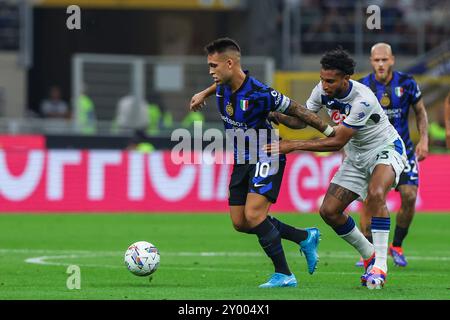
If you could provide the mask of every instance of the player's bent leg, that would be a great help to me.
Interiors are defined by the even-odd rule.
[[[360,229],[363,234],[367,239],[369,242],[373,243],[373,241],[371,231],[371,217],[366,207],[366,201],[364,201],[363,203],[362,201],[362,206],[360,212]],[[363,267],[364,265],[364,260],[361,256],[360,258],[355,264],[355,266],[359,267]]]
[[[241,232],[248,233],[251,228],[247,221],[245,217],[245,206],[243,205],[241,206],[230,206],[230,216],[233,226],[236,231]]]
[[[245,208],[245,216],[248,223],[251,228],[249,233],[256,234],[259,242],[264,251],[274,264],[275,272],[268,281],[260,286],[262,288],[276,287],[297,286],[297,281],[289,269],[281,242],[281,237],[279,232],[267,217],[268,211],[270,207],[271,203],[266,197],[255,193],[248,193]]]
[[[386,204],[386,197],[388,193],[395,181],[395,172],[392,166],[385,164],[377,164],[374,168],[372,172],[368,188],[367,201],[367,210],[372,214],[371,227],[376,259],[372,269],[367,271],[366,274],[367,285],[369,285],[369,281],[375,277],[377,279],[373,285],[377,288],[381,288],[386,280],[387,268],[387,254],[390,226],[390,219],[388,210]]]
[[[319,258],[317,251],[318,246],[320,238],[320,233],[319,229],[315,228],[311,228],[301,229],[291,226],[280,221],[274,217],[268,215],[268,218],[272,223],[278,230],[282,239],[286,239],[291,241],[299,245],[299,250],[300,254],[304,255],[306,259],[309,273],[313,274],[316,269]]]
[[[415,185],[408,185],[406,184],[398,186],[398,190],[401,196],[401,208],[397,214],[396,223],[393,242],[389,247],[389,253],[393,258],[395,266],[405,267],[408,263],[403,251],[402,245],[404,240],[408,233],[409,228],[413,219],[415,212],[415,207],[417,196],[417,191],[418,187]]]
[[[374,250],[373,246],[360,231],[357,227],[352,217],[344,213],[345,208],[353,201],[359,197],[357,194],[339,185],[331,183],[320,209],[320,213],[322,217],[334,230],[337,234],[339,236],[355,248],[365,260],[365,265],[369,268],[370,263],[374,258]]]

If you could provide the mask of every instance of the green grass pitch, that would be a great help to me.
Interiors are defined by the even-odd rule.
[[[363,269],[353,266],[358,258],[357,252],[337,236],[322,220],[317,214],[275,214],[283,221],[299,227],[318,226],[323,234],[319,247],[320,262],[314,275],[308,275],[305,258],[299,254],[297,245],[283,239],[283,245],[291,268],[300,283],[298,288],[259,289],[258,285],[264,282],[273,270],[270,262],[261,249],[255,236],[235,232],[227,214],[108,214],[28,215],[12,214],[0,215],[0,299],[167,299],[172,300],[195,299],[251,300],[278,299],[287,300],[318,299],[450,299],[450,214],[417,214],[404,245],[405,252],[409,260],[409,266],[405,268],[394,267],[390,257],[388,280],[384,289],[372,291],[360,286],[358,281]],[[153,243],[160,249],[162,263],[152,278],[134,276],[124,267],[123,256],[128,245],[139,240],[145,240]],[[66,285],[69,276],[66,272],[69,265],[78,265],[81,271],[81,289],[69,290]]]

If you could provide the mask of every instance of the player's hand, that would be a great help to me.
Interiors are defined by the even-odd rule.
[[[205,105],[206,107],[206,97],[203,92],[199,92],[192,97],[190,103],[190,110],[195,112],[201,110]]]
[[[291,152],[295,150],[293,146],[292,141],[288,140],[280,140],[282,141],[277,141],[270,143],[272,144],[265,145],[263,146],[263,150],[267,153],[271,153],[272,156],[280,154],[286,154]]]
[[[417,145],[416,148],[415,153],[416,151],[417,160],[420,161],[424,160],[428,155],[428,144],[424,141],[420,140]]]
[[[280,123],[279,116],[280,114],[278,112],[273,111],[269,112],[269,113],[267,117],[267,119],[277,125],[281,124]]]

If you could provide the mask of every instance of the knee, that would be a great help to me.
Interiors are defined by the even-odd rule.
[[[256,204],[247,204],[245,208],[245,218],[248,223],[248,224],[253,226],[258,224],[264,220],[266,218],[267,214],[267,209],[264,205]]]
[[[336,211],[325,203],[323,203],[320,208],[319,211],[320,215],[325,222],[330,225],[334,225],[336,223],[334,223],[338,218],[339,214],[335,212]]]
[[[417,195],[417,191],[415,190],[410,190],[402,192],[402,203],[404,203],[410,206],[414,206],[416,201]]]
[[[256,208],[246,208],[245,213],[245,217],[249,224],[250,225],[258,225],[265,217],[265,216],[260,209]]]
[[[377,206],[382,204],[385,203],[385,190],[381,189],[383,188],[375,187],[371,187],[370,189],[369,187],[367,198],[367,204],[368,206],[373,205],[377,205]]]
[[[233,226],[235,230],[239,232],[246,233],[250,230],[249,229],[246,223],[242,221],[237,222],[233,221]]]

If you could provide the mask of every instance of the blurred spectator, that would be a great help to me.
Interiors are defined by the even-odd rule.
[[[51,86],[48,99],[43,100],[40,107],[40,111],[43,117],[48,118],[69,118],[70,116],[68,105],[65,101],[62,100],[62,94],[60,88],[57,86]]]
[[[321,53],[328,48],[334,48],[339,44],[351,50],[355,47],[355,41],[358,41],[355,22],[367,19],[366,8],[370,5],[378,5],[381,10],[381,30],[371,30],[363,29],[365,38],[363,43],[370,43],[378,41],[384,41],[388,38],[394,49],[400,54],[416,54],[423,46],[426,51],[438,46],[450,38],[450,24],[446,23],[450,18],[450,0],[426,1],[418,0],[308,0],[302,0],[300,11],[301,15],[298,19],[301,24],[302,53]],[[358,12],[357,2],[361,4],[361,12]]]
[[[164,105],[159,102],[159,98],[153,97],[152,102],[148,104],[148,108],[149,124],[147,131],[148,135],[158,135],[161,129],[169,129],[173,127],[173,117],[171,113],[165,109]]]
[[[76,114],[76,118],[78,121],[78,128],[80,132],[87,135],[91,135],[96,133],[96,121],[95,106],[93,102],[90,97],[86,93],[86,86],[84,86],[81,94],[78,98],[76,102],[77,104],[75,110]]]
[[[127,147],[127,150],[133,151],[137,151],[141,153],[150,153],[154,151],[155,151],[155,147],[149,142],[148,138],[145,133],[141,130],[137,130],[134,134],[130,141],[130,142]]]
[[[185,128],[191,128],[193,127],[195,122],[203,122],[204,120],[204,116],[201,111],[197,111],[195,112],[188,112],[188,113],[182,121],[182,126]]]
[[[390,34],[396,33],[401,31],[403,22],[403,18],[404,14],[400,8],[397,0],[387,2],[383,7],[381,11],[381,19],[383,27],[383,32]]]
[[[119,131],[124,131],[128,130],[141,131],[145,132],[147,130],[149,123],[148,106],[148,102],[144,100],[140,101],[137,106],[135,97],[131,95],[123,96],[119,101],[118,100],[116,117],[114,127]]]
[[[445,112],[444,110],[445,119],[446,137],[446,145],[449,150],[450,148],[450,91],[445,100],[444,106],[445,104]]]

